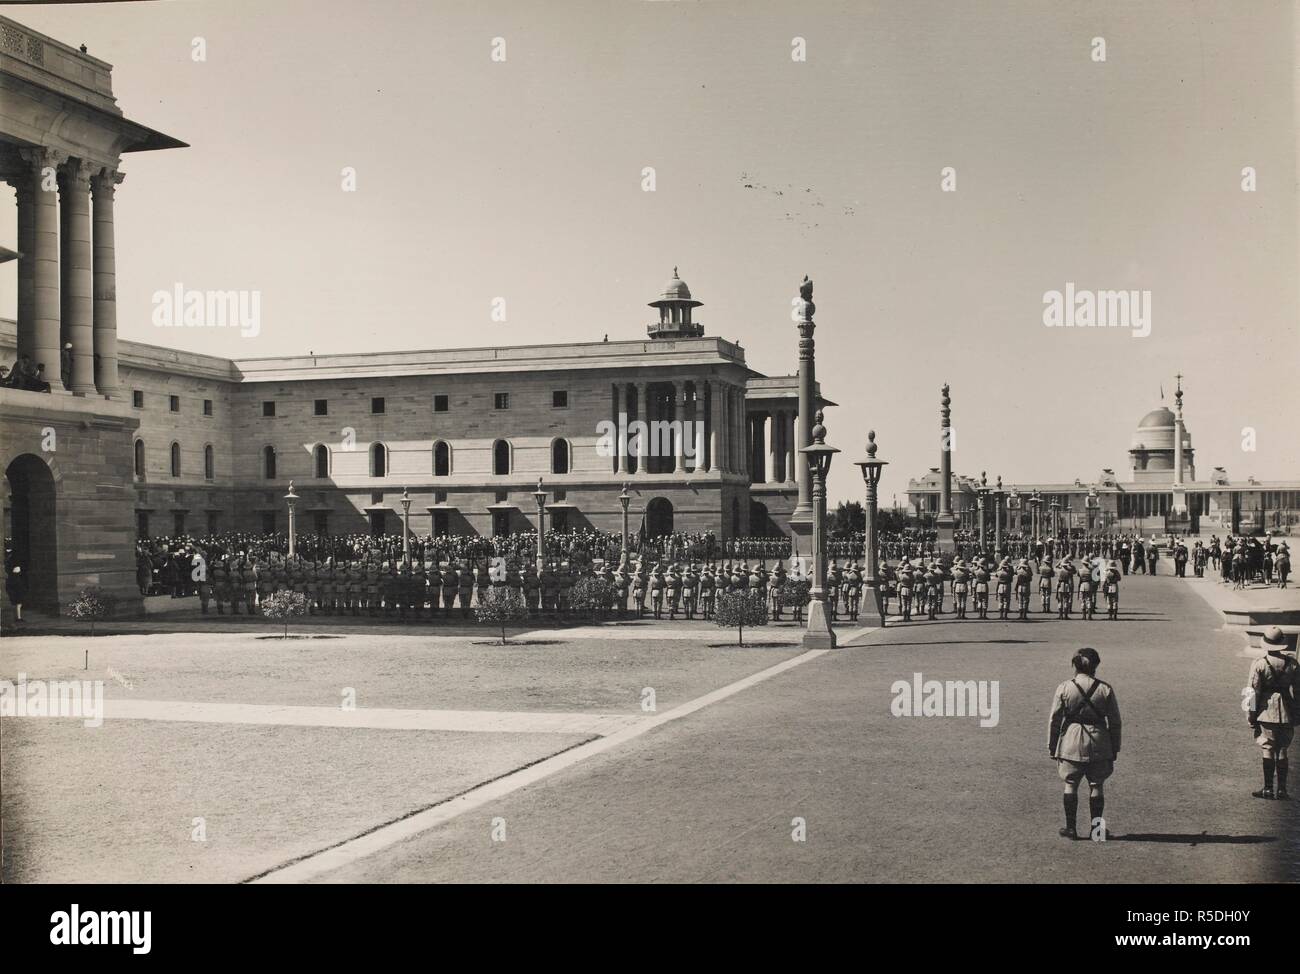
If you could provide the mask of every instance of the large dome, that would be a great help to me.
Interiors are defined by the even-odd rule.
[[[1175,423],[1175,415],[1170,409],[1162,406],[1146,414],[1138,424],[1139,429],[1158,427],[1173,427]]]

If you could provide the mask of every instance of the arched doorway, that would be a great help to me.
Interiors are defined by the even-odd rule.
[[[647,504],[645,517],[646,531],[647,536],[653,538],[672,534],[674,520],[673,507],[670,501],[662,497],[656,497]]]
[[[5,534],[12,551],[5,569],[19,564],[28,578],[27,604],[33,608],[57,612],[58,601],[57,582],[57,550],[55,490],[53,474],[46,463],[34,454],[23,454],[14,459],[6,470],[10,494],[10,520]]]

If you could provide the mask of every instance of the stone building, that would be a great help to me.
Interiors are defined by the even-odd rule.
[[[6,567],[21,563],[30,580],[30,606],[55,611],[95,584],[132,606],[140,601],[134,582],[134,540],[139,536],[287,529],[286,488],[294,481],[302,530],[338,533],[397,531],[402,491],[410,498],[413,532],[500,534],[535,527],[537,481],[543,479],[549,528],[621,527],[620,492],[628,484],[633,528],[651,534],[712,530],[721,537],[784,532],[797,499],[797,378],[761,376],[746,364],[743,347],[708,335],[693,314],[700,305],[676,271],[650,306],[659,313],[640,338],[586,343],[232,360],[117,339],[113,213],[122,153],[184,147],[184,143],[125,118],[112,95],[110,64],[0,16],[0,174],[17,193],[17,261],[17,321],[0,321],[0,359],[23,373],[23,381],[0,386],[0,458]]]
[[[1183,417],[1183,392],[1179,376],[1174,411],[1162,405],[1142,416],[1130,439],[1128,477],[1122,480],[1111,467],[1103,470],[1092,481],[1005,483],[998,494],[996,480],[954,473],[952,480],[952,504],[958,527],[978,532],[980,490],[985,487],[986,531],[994,531],[996,507],[1004,529],[1030,534],[1036,505],[1045,530],[1054,512],[1060,530],[1206,534],[1268,533],[1289,534],[1300,530],[1300,481],[1261,482],[1251,478],[1233,483],[1223,467],[1215,467],[1208,480],[1196,481],[1193,445]],[[911,513],[920,517],[939,514],[942,476],[937,466],[907,485]]]

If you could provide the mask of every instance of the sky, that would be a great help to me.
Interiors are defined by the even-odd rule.
[[[751,367],[770,375],[796,371],[798,336],[789,310],[805,273],[816,281],[818,378],[830,400],[827,441],[843,451],[831,473],[831,502],[863,496],[857,461],[873,428],[886,467],[881,503],[905,499],[907,480],[939,464],[939,386],[952,384],[956,471],[1011,482],[1092,480],[1104,466],[1126,473],[1131,432],[1181,372],[1199,476],[1222,464],[1234,480],[1300,478],[1294,381],[1300,357],[1297,282],[1297,32],[1292,4],[1279,2],[754,2],[376,2],[210,0],[3,7],[5,15],[114,64],[113,90],[126,116],[190,143],[190,148],[126,155],[116,205],[119,334],[124,338],[233,357],[643,338],[659,291],[675,265],[692,289],[706,333],[741,342]],[[261,330],[155,328],[152,295],[180,284],[187,288],[261,292]],[[1074,288],[1150,292],[1150,330],[1045,327],[1044,294]],[[0,266],[0,316],[14,317],[16,266]],[[0,207],[0,245],[16,247],[16,208]],[[506,321],[491,318],[496,298],[505,299]],[[1243,191],[1244,168],[1254,169],[1255,191]],[[344,191],[343,169],[355,170],[355,191]]]

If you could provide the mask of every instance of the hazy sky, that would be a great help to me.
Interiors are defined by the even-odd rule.
[[[1130,432],[1181,369],[1200,476],[1223,464],[1234,479],[1298,477],[1295,381],[1300,345],[1297,323],[1296,40],[1291,3],[1138,2],[641,3],[205,2],[9,6],[5,14],[114,64],[114,91],[127,116],[191,143],[191,149],[127,155],[117,200],[118,312],[122,337],[228,356],[643,338],[654,298],[675,264],[694,292],[707,333],[741,341],[752,366],[771,375],[794,372],[798,350],[789,304],[805,272],[816,280],[818,376],[831,399],[828,441],[844,450],[832,475],[831,499],[858,497],[866,428],[876,428],[886,468],[884,502],[937,460],[938,386],[953,384],[957,471],[1020,480],[1091,480],[1103,466],[1125,473]],[[150,295],[180,282],[189,288],[262,291],[262,333],[152,328]],[[1070,282],[1082,289],[1151,291],[1151,331],[1045,328],[1042,296]],[[0,315],[14,316],[16,270],[0,267]],[[15,208],[0,207],[0,243],[15,246]],[[1243,426],[1257,429],[1258,452],[1241,450]],[[341,191],[341,169],[356,167],[357,192]],[[506,298],[507,322],[490,321],[493,298]],[[1256,168],[1258,191],[1241,191],[1244,166]],[[941,192],[941,169],[956,169],[956,192]],[[807,61],[792,61],[792,38],[806,39]],[[645,166],[656,168],[657,190],[641,190]],[[490,59],[495,37],[505,38],[506,62]],[[205,39],[207,61],[191,59],[193,38]],[[1105,63],[1093,61],[1093,37],[1105,38]]]

